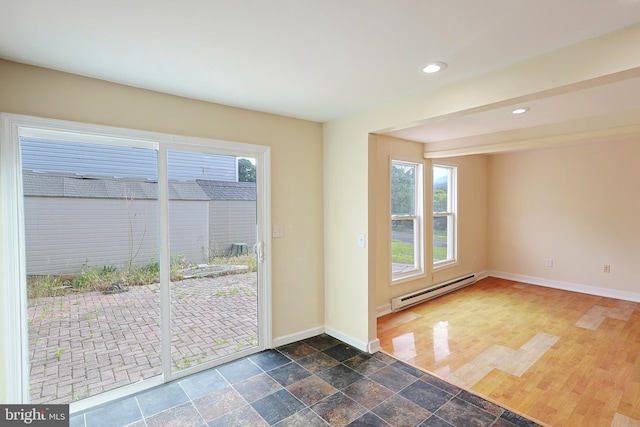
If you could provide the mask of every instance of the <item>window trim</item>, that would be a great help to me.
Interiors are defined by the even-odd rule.
[[[389,250],[390,284],[395,285],[411,280],[419,279],[426,276],[425,259],[425,218],[424,214],[425,198],[425,182],[424,178],[425,162],[421,160],[410,159],[395,157],[391,157],[389,164]],[[392,215],[392,168],[395,163],[416,167],[416,173],[414,187],[414,215]],[[413,220],[414,224],[414,266],[411,270],[405,271],[395,274],[393,272],[391,243],[392,245],[392,222],[395,220]]]
[[[434,235],[433,230],[434,219],[445,217],[450,219],[447,222],[448,231],[447,232],[447,259],[438,261],[432,260],[432,267],[434,271],[458,264],[458,169],[458,165],[438,162],[433,162],[431,166],[432,172],[432,189],[431,204],[432,210],[431,239],[432,243]],[[450,180],[447,198],[448,204],[446,212],[434,212],[433,207],[433,171],[435,167],[449,169],[450,173]]]

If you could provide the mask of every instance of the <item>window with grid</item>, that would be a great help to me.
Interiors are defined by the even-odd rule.
[[[433,263],[435,268],[455,262],[457,250],[456,245],[457,240],[456,233],[456,209],[457,201],[456,197],[457,183],[457,168],[453,166],[433,164],[433,224],[432,228],[433,240]]]
[[[392,160],[391,166],[391,261],[392,281],[397,281],[418,276],[424,274],[423,237],[423,164],[419,163],[399,160]]]

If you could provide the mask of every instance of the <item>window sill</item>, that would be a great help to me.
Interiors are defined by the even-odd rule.
[[[433,263],[433,270],[434,272],[458,265],[458,261],[457,260],[454,260],[450,261],[443,261],[436,263],[438,264]]]
[[[409,273],[402,275],[392,276],[390,286],[395,286],[407,282],[424,278],[426,277],[426,273],[423,271],[414,271],[416,272]]]

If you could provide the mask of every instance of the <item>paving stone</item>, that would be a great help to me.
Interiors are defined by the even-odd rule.
[[[159,285],[134,286],[125,294],[104,295],[98,292],[75,294],[28,301],[31,375],[31,400],[35,403],[70,403],[71,391],[56,386],[56,383],[69,385],[75,393],[94,393],[111,389],[121,384],[160,374],[160,340]],[[192,360],[205,361],[232,354],[249,345],[258,336],[256,323],[257,314],[255,273],[215,279],[205,278],[172,283],[172,328],[182,341],[181,347],[173,347],[173,360],[181,360],[181,348]],[[55,355],[58,349],[66,350],[59,361]],[[193,313],[208,313],[194,318]]]

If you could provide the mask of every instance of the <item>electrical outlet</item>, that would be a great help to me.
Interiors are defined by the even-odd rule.
[[[546,267],[553,267],[553,259],[546,259]]]
[[[606,263],[603,268],[603,272],[608,273],[610,273],[611,268],[610,265],[606,265]]]

